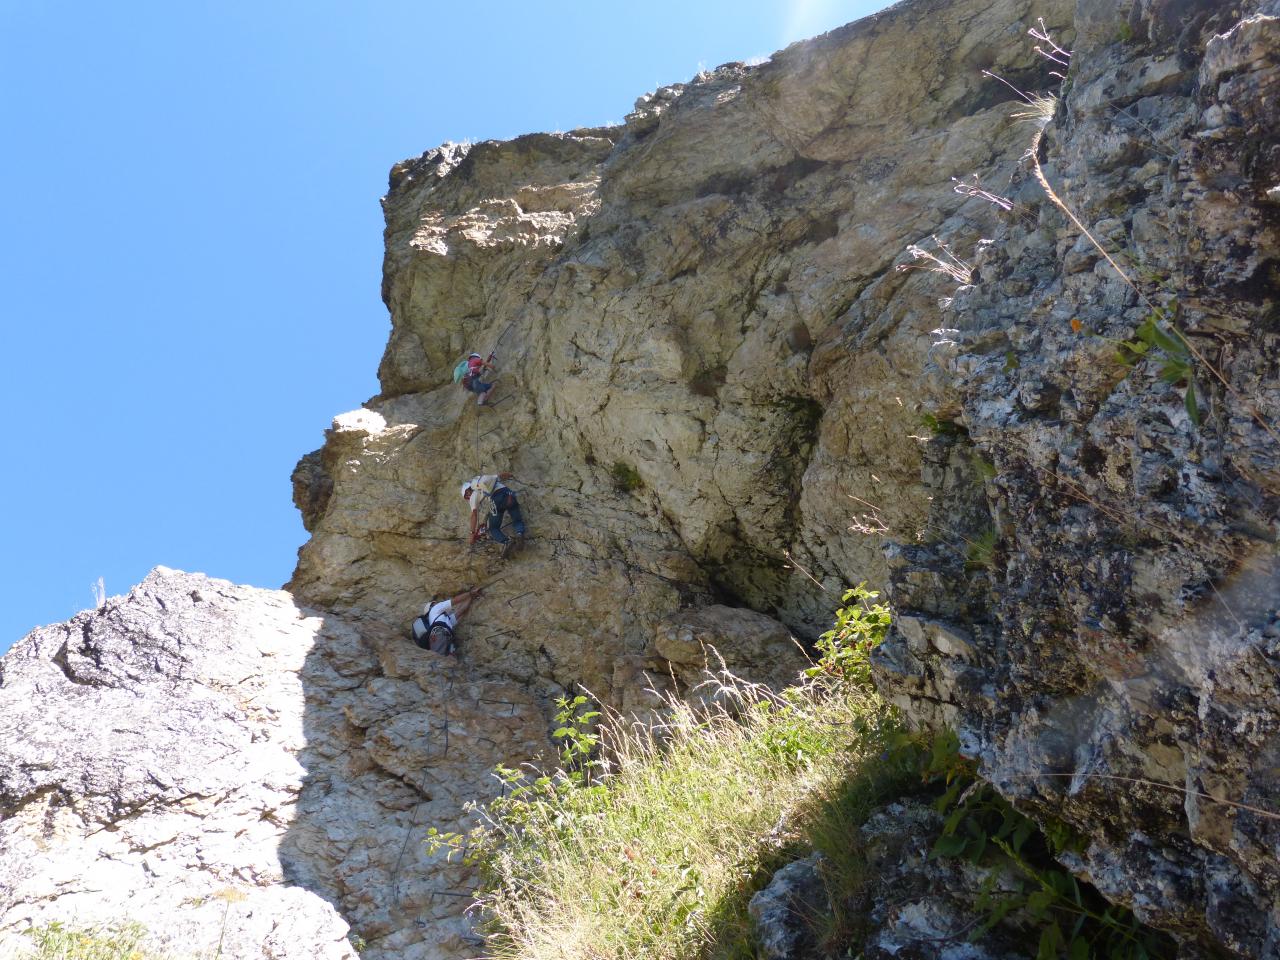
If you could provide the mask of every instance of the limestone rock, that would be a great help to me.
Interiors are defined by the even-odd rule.
[[[664,660],[686,685],[693,685],[704,679],[707,673],[717,674],[723,671],[780,689],[796,683],[799,673],[810,664],[802,648],[785,626],[769,617],[747,609],[710,605],[682,610],[665,618],[657,625],[652,653]]]
[[[1008,796],[1089,835],[1088,849],[1068,865],[1149,923],[1175,932],[1187,950],[1263,959],[1280,950],[1280,767],[1280,662],[1275,638],[1280,577],[1274,542],[1280,532],[1279,331],[1275,264],[1280,261],[1280,232],[1267,191],[1280,180],[1280,116],[1273,107],[1280,76],[1280,24],[1273,3],[1164,2],[1082,3],[1068,87],[1038,149],[1042,169],[1058,197],[1109,251],[1114,267],[1028,176],[1012,190],[1019,206],[995,226],[970,286],[954,299],[955,348],[935,364],[952,386],[954,430],[938,439],[933,487],[934,539],[893,547],[892,598],[899,626],[877,657],[877,681],[918,726],[954,725],[984,774]],[[1154,315],[1170,338],[1175,323],[1191,347],[1153,348],[1149,358],[1127,366],[1116,353]],[[1179,352],[1186,354],[1184,372],[1167,375]]]
[[[419,650],[402,637],[363,634],[343,619],[295,604],[291,596],[159,568],[129,594],[64,624],[34,631],[0,660],[0,711],[7,729],[0,748],[0,956],[21,948],[23,930],[55,921],[72,924],[140,922],[156,948],[226,958],[356,958],[352,942],[364,943],[364,957],[435,958],[472,953],[474,936],[458,908],[473,882],[466,870],[426,855],[425,829],[465,826],[463,801],[494,793],[493,765],[537,758],[546,745],[546,716],[525,690],[470,673],[462,664]]]
[[[492,795],[491,766],[546,756],[549,699],[583,687],[616,708],[650,710],[649,681],[665,673],[687,687],[705,638],[751,678],[780,683],[795,647],[826,629],[843,586],[890,586],[899,626],[876,660],[877,683],[919,726],[953,725],[987,777],[1022,807],[1072,824],[1090,843],[1068,866],[1196,953],[1271,958],[1280,942],[1278,509],[1280,478],[1276,201],[1280,7],[1275,0],[912,0],[751,65],[729,64],[641,98],[622,126],[436,148],[391,170],[382,292],[393,322],[375,399],[335,418],[322,446],[294,471],[294,495],[310,533],[287,595],[159,570],[125,599],[27,637],[0,662],[0,933],[55,919],[136,916],[163,943],[236,957],[349,957],[348,924],[372,957],[425,960],[473,954],[464,868],[425,855],[424,828],[465,826],[464,802]],[[467,544],[461,479],[510,469],[530,525],[528,546],[508,560]],[[423,600],[491,580],[447,661],[411,647],[404,632]],[[1031,91],[1060,86],[1024,32],[1040,20],[1075,56],[1042,137],[1009,114],[1027,106],[983,70]],[[498,389],[484,408],[450,382],[453,363],[471,350],[498,352]],[[914,915],[894,915],[907,936],[954,929],[959,913],[922,892]],[[1159,307],[1167,341],[1127,366],[1115,356]],[[1107,255],[1043,193],[1035,165]],[[1196,349],[1180,357],[1172,322]],[[880,955],[909,956],[891,937]]]
[[[657,621],[686,607],[719,604],[769,613],[803,643],[827,628],[841,588],[862,580],[885,581],[885,534],[916,535],[929,520],[920,421],[949,395],[928,371],[945,285],[927,271],[897,271],[912,244],[935,233],[968,257],[987,204],[954,191],[953,177],[1009,178],[1026,148],[1026,133],[1008,119],[1013,93],[981,76],[984,67],[1014,78],[1048,77],[1022,32],[1040,16],[1069,36],[1071,0],[917,0],[786,50],[761,65],[730,64],[642,98],[624,125],[465,146],[447,144],[394,168],[384,206],[387,225],[383,291],[393,329],[380,369],[381,393],[362,409],[335,419],[320,457],[304,460],[295,494],[312,532],[290,586],[305,602],[398,629],[424,585],[441,594],[492,576],[497,558],[468,548],[460,481],[479,472],[511,470],[529,523],[530,542],[475,614],[484,637],[469,653],[476,664],[554,694],[579,682],[615,706],[630,696],[614,680],[635,675]],[[488,407],[478,407],[450,379],[452,367],[466,352],[494,349],[502,372]]]
[[[814,853],[777,871],[768,885],[753,896],[749,904],[753,935],[758,945],[757,956],[762,960],[803,960],[817,955],[818,932],[815,928],[819,919],[831,911],[822,874],[822,855]]]

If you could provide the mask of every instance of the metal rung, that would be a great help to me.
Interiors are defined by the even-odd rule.
[[[463,899],[473,899],[473,895],[469,893],[461,893],[439,890],[434,890],[429,892],[429,897],[441,896],[445,896]]]

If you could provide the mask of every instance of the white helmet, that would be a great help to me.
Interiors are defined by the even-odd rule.
[[[461,491],[461,496],[465,499],[467,498],[472,489],[472,484],[470,480],[462,484]]]

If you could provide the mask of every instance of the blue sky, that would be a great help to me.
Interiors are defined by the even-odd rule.
[[[158,563],[270,588],[287,581],[305,534],[290,500],[289,474],[299,456],[319,446],[330,419],[377,393],[376,368],[390,325],[379,296],[382,222],[378,203],[391,164],[447,140],[477,140],[620,121],[639,94],[724,62],[760,56],[883,7],[881,0],[653,0],[640,4],[306,0],[126,0],[118,4],[0,0],[0,330],[0,402],[8,424],[0,483],[0,651],[38,624],[60,621],[93,604],[92,585],[102,576],[108,594],[124,593]]]

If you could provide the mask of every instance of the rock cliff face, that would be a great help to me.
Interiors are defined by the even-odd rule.
[[[545,751],[550,698],[580,686],[620,709],[647,710],[646,687],[685,686],[711,647],[732,667],[780,683],[800,662],[794,646],[827,626],[843,585],[889,586],[900,626],[877,662],[878,681],[919,726],[954,725],[996,787],[1041,817],[1068,821],[1091,841],[1071,867],[1197,951],[1276,956],[1280,630],[1275,624],[1278,471],[1277,114],[1280,3],[1162,0],[914,0],[750,66],[735,63],[641,98],[622,126],[434,149],[391,170],[383,293],[393,321],[376,399],[342,417],[294,473],[295,500],[311,534],[286,595],[160,571],[121,602],[29,636],[2,662],[0,710],[34,733],[0,750],[0,931],[55,918],[117,916],[132,897],[158,907],[160,939],[235,956],[346,956],[346,923],[375,959],[465,956],[464,872],[426,857],[423,830],[457,823],[463,802],[494,789],[486,770]],[[463,479],[510,469],[532,536],[510,560],[467,545]],[[447,662],[407,644],[406,625],[424,600],[498,577],[461,627],[461,657]],[[984,69],[1027,91],[1061,86],[1025,32],[1040,19],[1075,56],[1046,129],[1010,118],[1022,101]],[[450,382],[458,358],[495,349],[502,372],[487,408]],[[1126,368],[1113,357],[1158,307],[1163,338]],[[1194,379],[1200,427],[1161,367]],[[47,730],[52,701],[75,736]],[[1081,223],[1048,200],[1036,167]]]
[[[1280,647],[1278,558],[1280,295],[1280,142],[1280,4],[1080,3],[1069,84],[1038,149],[1049,185],[1127,274],[1128,283],[1027,176],[1010,193],[1017,204],[979,258],[973,285],[956,295],[952,338],[935,365],[953,388],[943,415],[956,426],[934,442],[936,534],[890,550],[899,629],[880,659],[879,680],[919,724],[954,724],[987,777],[1017,802],[1074,825],[1091,839],[1073,867],[1149,922],[1249,958],[1280,956]],[[1170,341],[1129,366],[1116,361],[1117,348],[1155,314]],[[1180,358],[1195,383],[1194,400],[1160,375]]]
[[[879,537],[849,536],[850,517],[874,512],[876,528],[920,530],[929,518],[920,417],[941,404],[941,382],[927,376],[940,287],[932,275],[895,271],[909,245],[938,232],[966,254],[991,219],[987,205],[954,192],[953,176],[1008,180],[1030,134],[1010,119],[1010,91],[980,75],[985,67],[1011,78],[1050,79],[1023,33],[1041,15],[1056,29],[1070,29],[1070,2],[950,0],[908,4],[778,54],[761,66],[731,65],[641,98],[623,126],[435,149],[392,169],[383,292],[393,321],[377,399],[335,421],[325,446],[295,473],[297,500],[312,531],[290,588],[310,604],[399,627],[425,590],[442,593],[486,577],[493,557],[467,549],[460,482],[481,471],[512,470],[531,521],[532,541],[489,602],[476,609],[477,631],[513,630],[499,642],[471,645],[471,662],[555,689],[576,681],[614,700],[613,676],[646,651],[655,620],[683,607],[721,602],[770,614],[806,638],[827,627],[842,584],[887,578]],[[449,378],[458,357],[494,348],[503,371],[488,408],[477,407]],[[826,593],[787,562],[788,553],[826,587]]]

